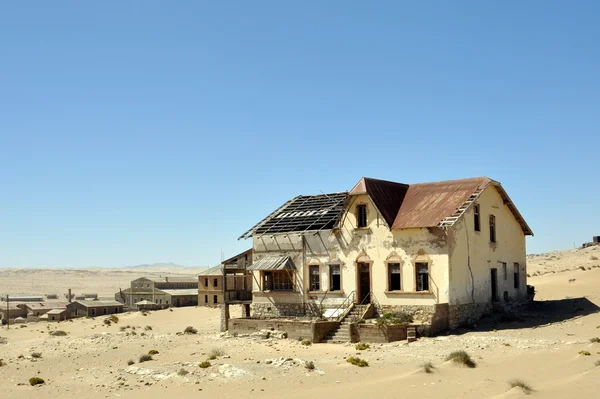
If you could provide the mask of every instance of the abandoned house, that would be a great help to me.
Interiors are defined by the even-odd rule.
[[[280,207],[239,238],[252,238],[254,261],[248,269],[253,271],[252,316],[317,316],[345,312],[359,304],[371,304],[379,312],[408,312],[432,333],[473,321],[490,312],[495,302],[523,301],[527,296],[526,255],[526,237],[533,233],[500,183],[485,177],[458,180],[413,184],[404,184],[368,178],[363,178],[348,192],[295,197]]]
[[[41,302],[37,303],[25,303],[17,305],[20,308],[24,309],[27,318],[38,317],[42,316],[46,314],[50,311],[54,309],[65,309],[67,305],[67,302]]]
[[[131,287],[121,291],[115,294],[115,299],[130,308],[134,308],[136,303],[144,301],[149,301],[159,305],[160,308],[188,306],[196,306],[198,303],[198,279],[194,276],[184,277],[143,277],[131,281]]]
[[[223,266],[230,270],[234,269],[234,273],[228,273],[227,278],[228,283],[226,291],[229,301],[246,301],[251,300],[252,278],[245,270],[252,262],[252,250],[250,249],[223,261],[220,265],[208,269],[198,274],[198,304],[205,306],[216,306],[223,303]]]
[[[67,304],[66,309],[68,311],[69,317],[93,317],[114,314],[123,312],[123,304],[119,302],[110,300],[109,301],[91,300],[79,300]]]
[[[70,313],[66,308],[62,309],[58,308],[60,309],[53,309],[46,313],[47,319],[50,322],[57,322],[64,321],[70,318]]]

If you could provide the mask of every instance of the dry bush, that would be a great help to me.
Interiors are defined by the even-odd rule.
[[[366,343],[359,343],[355,345],[355,349],[359,351],[363,351],[369,349],[370,347],[370,345]]]
[[[218,357],[224,356],[225,354],[224,350],[220,348],[212,348],[209,353],[210,358],[211,357],[214,357],[215,359]]]
[[[460,351],[455,351],[449,354],[446,358],[447,361],[451,360],[455,363],[463,365],[469,368],[474,368],[476,367],[476,363],[472,360],[469,354],[463,350],[458,350]]]
[[[147,354],[143,354],[145,355],[141,355],[139,359],[139,363],[143,363],[144,362],[153,360],[152,356]]]
[[[204,361],[199,364],[200,369],[201,368],[207,368],[211,366],[211,363],[208,361]]]
[[[152,327],[148,325],[146,326],[145,327],[145,331],[151,331],[152,329]]]
[[[309,370],[311,370],[311,371],[315,369],[315,366],[313,362],[311,361],[306,361],[304,367]]]
[[[160,351],[156,350],[153,349],[149,351],[148,354],[151,355],[156,355],[160,353],[158,352]]]
[[[62,330],[58,330],[48,333],[52,336],[67,336],[67,332],[66,332]]]
[[[309,339],[305,339],[301,341],[301,344],[305,346],[309,346],[313,344],[312,343]]]
[[[597,367],[600,367],[600,360],[597,360],[595,363],[596,368]]]
[[[349,356],[346,361],[351,364],[355,365],[359,367],[367,367],[370,365],[369,364],[366,360],[355,357]]]
[[[527,395],[531,394],[534,390],[528,383],[520,379],[514,379],[509,381],[509,385],[513,388],[517,387],[521,388],[523,392]]]
[[[37,377],[33,377],[29,379],[29,382],[32,387],[33,386],[43,384],[46,382],[41,378]]]
[[[108,319],[112,322],[116,324],[117,322],[118,324],[119,320],[118,316],[114,315],[110,315]]]
[[[190,371],[185,370],[187,369],[182,368],[176,373],[180,376],[184,376],[190,373],[188,372]]]
[[[0,367],[2,367],[6,365],[8,364],[4,362],[3,359],[0,359]]]
[[[41,358],[42,356],[43,355],[39,352],[35,352],[31,354],[31,357],[37,359]]]
[[[185,328],[184,333],[187,334],[196,334],[198,330],[191,326],[189,326]]]
[[[588,351],[587,351],[581,350],[583,351],[579,351],[578,354],[586,356],[590,356],[592,354]]]
[[[591,338],[590,341],[592,343],[600,343],[600,337],[593,337],[595,338]]]
[[[429,374],[433,373],[433,369],[436,367],[432,364],[433,363],[429,361],[424,363],[423,363],[421,367],[427,374]]]
[[[136,363],[131,359],[129,360],[128,360],[127,364],[130,365],[132,365]]]

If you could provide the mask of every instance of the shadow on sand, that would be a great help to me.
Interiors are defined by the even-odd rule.
[[[534,301],[529,303],[525,306],[510,312],[504,312],[494,313],[481,319],[474,326],[467,326],[458,329],[450,333],[459,335],[469,331],[487,331],[513,329],[528,328],[535,328],[558,323],[600,312],[600,307],[584,297],[572,298],[567,298],[558,300]]]

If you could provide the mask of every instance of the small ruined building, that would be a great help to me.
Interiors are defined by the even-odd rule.
[[[492,311],[494,303],[523,301],[527,297],[526,236],[534,235],[500,183],[485,177],[458,180],[413,184],[404,184],[363,177],[349,192],[302,196],[291,199],[239,238],[251,238],[254,257],[253,264],[248,268],[253,274],[251,317],[309,316],[338,317],[339,322],[350,313],[359,318],[376,313],[396,312],[410,313],[416,321],[422,323],[421,333],[428,334],[469,323]]]
[[[198,303],[198,280],[194,275],[187,277],[143,277],[132,281],[130,287],[115,294],[115,299],[130,308],[134,308],[136,303],[147,301],[154,303],[159,308],[190,306],[196,306]]]
[[[224,290],[229,303],[237,301],[250,301],[252,298],[252,276],[245,270],[252,262],[252,250],[250,249],[224,261],[219,265],[211,268],[198,274],[198,304],[205,306],[217,306],[224,303],[223,296],[223,283],[224,267],[226,268],[227,274],[227,285]]]
[[[46,315],[49,322],[57,322],[64,321],[70,318],[70,313],[66,308],[62,309],[58,308],[60,309],[53,309],[49,311]]]
[[[2,325],[5,325],[10,322],[12,324],[15,318],[27,318],[27,313],[26,309],[21,308],[13,303],[9,303],[7,307],[5,302],[0,308],[0,320]]]
[[[79,300],[67,304],[66,309],[68,312],[69,317],[93,317],[114,314],[123,312],[124,305],[120,302],[109,300],[110,301],[90,300]]]
[[[67,305],[67,302],[42,302],[38,303],[25,303],[17,305],[18,307],[23,309],[26,313],[26,319],[39,318],[45,315],[49,312],[54,309],[65,309]]]

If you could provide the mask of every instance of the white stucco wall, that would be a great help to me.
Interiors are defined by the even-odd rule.
[[[453,305],[458,304],[481,303],[491,301],[491,269],[495,267],[498,271],[498,296],[502,301],[504,290],[508,292],[510,298],[526,296],[527,273],[526,266],[526,239],[521,227],[508,207],[503,204],[503,200],[494,186],[489,186],[480,196],[476,202],[480,207],[481,220],[480,224],[481,232],[474,231],[474,206],[470,207],[465,214],[454,226],[450,231],[449,239],[450,245],[450,280],[449,303]],[[489,218],[491,214],[495,216],[496,224],[496,243],[490,243]],[[515,262],[519,264],[520,286],[519,290],[515,290],[513,284],[513,266]],[[502,262],[507,262],[507,279],[504,281]]]

